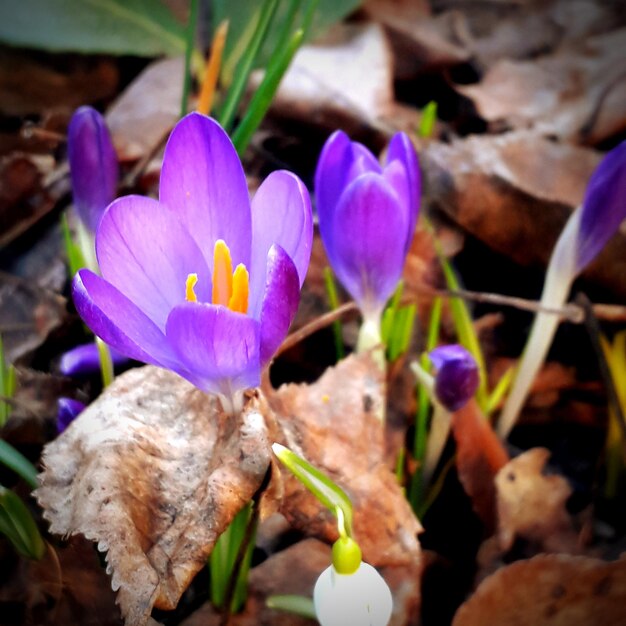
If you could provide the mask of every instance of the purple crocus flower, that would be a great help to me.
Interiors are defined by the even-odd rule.
[[[429,356],[436,372],[434,384],[434,388],[437,399],[448,411],[455,412],[465,405],[477,390],[479,382],[479,371],[475,359],[466,349],[459,345],[455,344],[438,347],[430,352]]]
[[[107,206],[115,198],[118,179],[118,161],[104,118],[92,107],[84,106],[76,110],[71,119],[68,130],[68,156],[72,185],[74,204],[82,222],[90,232],[94,233]]]
[[[88,376],[100,372],[101,366],[100,358],[97,346],[95,342],[80,345],[64,353],[61,357],[59,364],[59,370],[65,376]],[[113,365],[122,365],[128,362],[128,358],[113,349],[109,348]]]
[[[285,171],[274,172],[264,181],[250,204],[244,171],[229,137],[214,120],[194,112],[177,123],[166,146],[161,175],[159,201],[139,196],[125,196],[113,202],[103,216],[96,237],[96,252],[102,277],[83,269],[74,278],[73,291],[76,308],[89,327],[108,344],[130,358],[171,369],[205,391],[219,395],[227,412],[239,409],[243,390],[259,385],[261,367],[268,362],[284,338],[297,309],[301,286],[308,267],[312,241],[312,218],[308,192],[297,176]]]
[[[411,141],[405,133],[397,133],[390,142],[385,167],[381,166],[369,150],[359,143],[351,141],[345,133],[337,130],[327,141],[320,156],[315,175],[315,189],[321,236],[330,262],[337,277],[360,307],[364,318],[378,320],[385,305],[398,283],[413,236],[419,209],[420,189],[420,176],[417,156]]]
[[[69,425],[87,406],[83,403],[74,399],[63,397],[57,399],[57,430],[60,435]]]

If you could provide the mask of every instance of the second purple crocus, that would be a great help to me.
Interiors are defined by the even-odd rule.
[[[284,338],[295,315],[310,256],[312,239],[312,218],[308,192],[297,176],[285,171],[273,172],[263,183],[250,203],[245,175],[236,152],[227,134],[214,120],[194,112],[177,123],[166,145],[161,175],[159,201],[139,196],[124,196],[111,204],[102,218],[96,235],[96,253],[102,277],[88,270],[81,270],[74,279],[73,294],[77,310],[90,328],[110,346],[133,359],[171,369],[205,391],[217,394],[228,413],[241,408],[242,391],[259,385],[261,368],[268,362]]]
[[[387,153],[386,164],[382,167],[371,152],[360,143],[351,141],[345,133],[337,130],[327,141],[320,156],[315,175],[315,189],[320,232],[329,260],[337,277],[359,306],[366,322],[373,319],[378,326],[383,308],[400,280],[406,256],[412,240],[418,214],[420,195],[420,178],[417,155],[409,137],[404,133],[398,133],[392,138]]]

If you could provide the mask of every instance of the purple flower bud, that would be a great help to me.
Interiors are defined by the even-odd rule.
[[[116,196],[118,177],[118,161],[104,118],[94,109],[85,105],[76,110],[70,122],[68,130],[68,157],[72,184],[74,204],[81,220],[90,231],[95,232],[104,211]]]
[[[583,207],[578,234],[576,271],[579,272],[595,258],[626,217],[626,140],[607,153],[592,175],[587,187]]]
[[[95,374],[100,371],[100,360],[97,345],[94,342],[78,346],[64,353],[61,357],[59,365],[60,372],[66,376],[87,376]],[[114,366],[126,364],[129,359],[110,347],[112,361]]]
[[[315,175],[315,189],[320,231],[328,257],[336,275],[366,316],[379,313],[398,283],[413,236],[419,208],[420,179],[417,155],[408,136],[403,133],[395,134],[389,146],[386,165],[382,168],[376,159],[363,145],[351,141],[345,133],[337,131],[327,141],[320,156]]]
[[[59,397],[57,403],[58,407],[57,416],[57,429],[58,433],[63,432],[76,417],[86,408],[85,404],[77,400],[64,397]]]
[[[462,346],[454,344],[440,347],[435,349],[429,353],[430,358],[436,371],[435,382],[435,394],[440,403],[447,409],[452,412],[456,411],[463,407],[475,393],[479,383],[479,373],[477,364],[472,355]]]

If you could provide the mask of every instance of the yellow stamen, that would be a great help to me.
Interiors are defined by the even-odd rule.
[[[233,287],[233,275],[231,255],[228,247],[223,240],[217,240],[215,244],[214,251],[213,283],[212,292],[212,303],[227,306],[232,295]]]
[[[249,283],[249,274],[244,264],[238,264],[233,275],[233,291],[228,303],[228,308],[235,312],[243,313],[247,313],[248,305]]]
[[[198,281],[198,277],[196,273],[192,273],[187,276],[186,283],[185,297],[186,301],[193,302],[197,302],[197,297],[194,290],[194,287]]]

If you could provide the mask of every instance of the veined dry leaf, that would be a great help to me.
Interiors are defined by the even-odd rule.
[[[216,401],[173,373],[149,366],[124,373],[58,438],[45,448],[43,456],[45,471],[40,475],[41,486],[35,493],[53,532],[64,535],[80,533],[97,543],[100,550],[107,551],[108,569],[120,608],[128,626],[142,626],[149,620],[152,607],[172,609],[198,570],[202,568],[217,538],[244,504],[249,501],[262,482],[270,462],[270,444],[263,414],[263,403],[256,395],[250,398],[239,420],[229,419],[217,407]]]
[[[180,100],[182,91],[184,72],[184,59],[176,57],[153,62],[136,78],[108,110],[106,120],[112,134],[116,148],[121,159],[133,161],[151,154],[165,138],[180,116]]]
[[[626,28],[587,39],[583,46],[579,43],[559,50],[556,54],[531,61],[519,62],[504,59],[493,66],[478,85],[457,86],[458,91],[472,100],[483,118],[489,122],[505,122],[513,128],[531,127],[541,134],[594,145],[626,129],[626,115],[623,105],[626,95],[626,82],[623,76],[623,51],[626,46]]]
[[[557,475],[545,475],[543,471],[550,454],[549,450],[542,448],[533,448],[513,459],[499,471],[495,479],[497,494],[498,526],[498,537],[501,550],[505,552],[509,550],[517,537],[530,541],[549,552],[577,552],[577,536],[573,528],[571,519],[565,507],[566,503],[572,491],[566,479]]]
[[[499,626],[569,626],[616,625],[626,623],[626,557],[614,562],[606,562],[592,558],[578,556],[541,554],[528,560],[518,561],[499,570],[481,583],[475,592],[457,611],[452,626],[483,626],[490,623]]]
[[[329,368],[318,381],[310,385],[284,385],[275,392],[267,392],[269,402],[277,417],[282,435],[281,442],[324,472],[347,492],[353,503],[355,536],[362,549],[364,559],[375,566],[420,562],[420,549],[416,536],[422,529],[412,512],[394,475],[385,462],[384,429],[378,417],[383,409],[384,396],[382,373],[368,354],[346,358],[333,368]],[[310,535],[316,535],[329,540],[336,539],[336,519],[287,470],[281,470],[284,480],[284,496],[280,507],[283,514],[295,527]]]
[[[473,508],[488,529],[492,530],[495,526],[496,502],[496,494],[494,482],[497,473],[509,460],[508,454],[488,421],[480,410],[475,400],[473,399],[452,415],[452,430],[456,444],[456,463],[459,479],[472,502]]]

